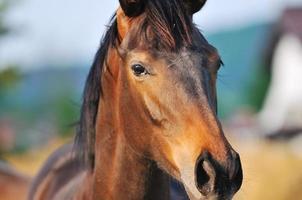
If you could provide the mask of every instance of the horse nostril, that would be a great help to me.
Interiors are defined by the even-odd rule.
[[[205,196],[211,193],[214,189],[216,173],[214,168],[213,166],[207,158],[207,154],[206,156],[203,156],[197,161],[196,166],[196,185],[199,191]]]

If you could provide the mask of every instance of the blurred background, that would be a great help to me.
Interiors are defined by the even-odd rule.
[[[209,0],[203,10],[194,16],[195,22],[211,44],[218,49],[225,65],[219,73],[218,84],[219,115],[222,120],[226,134],[235,148],[240,153],[244,170],[244,182],[242,188],[235,198],[239,200],[293,200],[302,199],[302,60],[302,0],[257,0],[249,1],[235,0],[229,1]],[[26,177],[33,177],[52,150],[72,139],[74,134],[74,125],[79,118],[82,91],[87,74],[107,23],[118,5],[118,1],[86,0],[53,0],[49,1],[35,0],[0,0],[0,160],[10,164]]]

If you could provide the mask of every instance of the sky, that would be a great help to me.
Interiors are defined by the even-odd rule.
[[[12,28],[12,34],[6,37],[0,39],[0,69],[10,64],[15,64],[26,70],[32,69],[48,65],[56,66],[61,65],[71,66],[81,63],[91,63],[107,24],[111,16],[118,6],[118,0],[110,1],[98,0],[20,0],[20,2],[12,6],[7,14],[6,23]],[[205,34],[209,34],[214,32],[242,27],[251,24],[270,22],[276,20],[286,5],[302,5],[302,0],[254,0],[250,1],[242,0],[230,0],[226,1],[218,0],[209,0],[204,8],[194,16],[194,21]]]

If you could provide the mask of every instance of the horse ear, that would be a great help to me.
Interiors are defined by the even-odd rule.
[[[132,21],[130,17],[126,16],[122,8],[121,7],[117,10],[116,14],[117,22],[117,26],[120,39],[122,41],[128,32],[131,27],[132,23]]]
[[[141,14],[144,10],[145,6],[145,1],[147,0],[119,0],[121,8],[122,8],[126,16],[131,17],[135,17]]]
[[[193,14],[197,12],[205,5],[206,1],[207,0],[184,0],[186,6],[188,10],[189,14],[193,15]]]

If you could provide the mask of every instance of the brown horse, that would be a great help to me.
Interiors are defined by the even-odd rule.
[[[170,199],[170,185],[172,177],[182,183],[190,199],[230,199],[242,184],[242,173],[239,155],[232,148],[226,139],[216,115],[216,74],[222,62],[215,48],[208,43],[192,22],[192,15],[203,7],[205,0],[120,0],[120,7],[113,18],[97,54],[86,83],[81,117],[74,148],[67,146],[55,153],[49,160],[36,179],[30,192],[29,199],[41,200],[56,199],[77,199],[92,200],[129,199],[133,200],[144,199]]]
[[[18,172],[9,165],[1,161],[0,162],[0,200],[25,200],[29,188],[30,182],[30,178],[25,176],[22,174]]]

